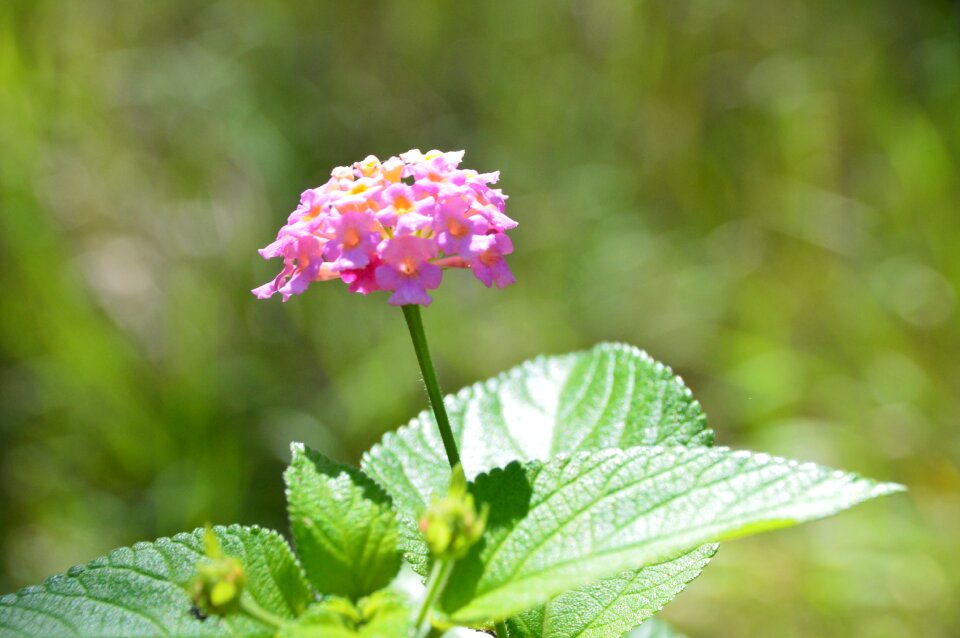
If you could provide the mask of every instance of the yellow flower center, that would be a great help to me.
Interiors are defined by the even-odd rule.
[[[464,237],[468,232],[468,226],[459,220],[453,217],[448,217],[447,228],[450,235],[458,239]]]
[[[401,262],[398,269],[402,274],[409,277],[417,273],[417,265],[414,259],[410,257],[405,257]]]
[[[498,263],[500,255],[495,251],[491,250],[487,250],[482,253],[479,257],[480,261],[487,267],[492,267]]]
[[[394,207],[398,214],[402,214],[410,211],[414,207],[411,201],[405,197],[401,195],[396,197],[393,203]]]
[[[359,167],[362,174],[366,177],[371,177],[380,172],[380,163],[378,159],[372,156],[370,156],[360,163]]]
[[[361,237],[359,231],[354,227],[348,227],[344,234],[343,246],[347,249],[352,249],[357,247],[361,241]]]

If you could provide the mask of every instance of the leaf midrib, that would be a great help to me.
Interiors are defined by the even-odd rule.
[[[562,526],[557,527],[539,540],[520,563],[517,569],[523,566],[530,557],[564,529],[569,524],[585,512],[591,509],[608,498],[614,497],[647,481],[652,480],[667,473],[679,470],[701,458],[701,456],[692,456],[681,464],[672,466],[623,485],[612,492],[605,494],[596,500],[589,501],[573,513]],[[531,517],[535,511],[545,506],[562,492],[576,482],[596,471],[607,471],[603,485],[607,485],[623,467],[636,459],[629,457],[624,457],[618,466],[612,469],[605,467],[604,461],[615,456],[607,454],[606,458],[599,458],[596,465],[588,469],[586,473],[575,475],[571,480],[556,487],[546,494],[543,499],[530,509],[526,516]],[[502,549],[507,540],[513,537],[512,530],[497,545],[493,553],[488,556],[484,562],[488,565],[492,564],[494,559]],[[640,517],[646,515],[670,500],[656,503],[650,508],[639,513],[631,522],[635,522]],[[507,580],[508,583],[516,575],[515,570]],[[715,467],[716,463],[708,467]],[[651,459],[647,459],[648,465]]]
[[[550,569],[540,570],[517,578],[513,578],[473,598],[468,604],[453,612],[452,616],[462,615],[463,610],[475,607],[478,602],[494,597],[505,589],[513,588],[522,583],[542,577],[552,571],[583,561],[583,556],[551,564]],[[616,548],[609,548],[591,554],[590,559],[606,557],[620,553],[631,553],[639,548],[661,545],[665,539],[665,535],[658,535],[639,542]],[[695,547],[706,543],[737,538],[736,531],[714,537],[714,530],[729,524],[732,519],[722,519],[708,526],[702,526],[697,529],[710,531],[711,536],[701,540],[691,541]],[[870,496],[880,496],[890,492],[889,484],[879,484],[865,493]],[[746,516],[756,516],[782,508],[789,504],[779,504],[750,511]],[[774,525],[766,529],[772,529],[798,521],[798,519],[786,518],[782,519],[770,519],[762,522]],[[671,533],[671,538],[685,538],[692,534],[688,530],[680,534]],[[819,503],[833,500],[828,494],[812,502]],[[662,558],[654,557],[645,560],[657,561]],[[664,556],[662,560],[666,560],[669,556]],[[777,477],[778,480],[786,477]]]

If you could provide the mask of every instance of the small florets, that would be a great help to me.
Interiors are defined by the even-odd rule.
[[[468,268],[488,287],[502,288],[515,280],[504,259],[514,249],[505,232],[518,224],[504,213],[506,196],[498,189],[490,188],[500,178],[497,172],[484,174],[458,168],[464,153],[413,150],[382,162],[372,155],[349,167],[337,167],[325,185],[303,192],[300,203],[279,232],[276,241],[259,251],[264,258],[282,258],[285,266],[274,280],[252,291],[261,300],[279,292],[284,301],[304,291],[313,282],[341,278],[351,291],[365,295],[378,290],[390,291],[389,303],[395,305],[417,304],[429,305],[432,299],[427,292],[440,286],[443,268]]]

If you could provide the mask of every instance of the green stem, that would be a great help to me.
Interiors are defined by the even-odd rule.
[[[497,621],[494,626],[496,635],[497,638],[508,638],[508,632],[506,624],[504,621]]]
[[[432,627],[428,624],[424,629],[424,624],[434,603],[446,584],[454,563],[452,560],[437,559],[434,564],[426,586],[426,593],[416,617],[415,626],[418,636],[429,636]]]
[[[423,377],[431,406],[434,412],[447,457],[452,468],[461,462],[453,434],[444,405],[442,393],[431,358],[421,317],[419,305],[409,304],[402,307]]]
[[[240,611],[254,619],[278,629],[288,622],[287,620],[269,612],[261,607],[250,595],[243,593],[240,599]]]

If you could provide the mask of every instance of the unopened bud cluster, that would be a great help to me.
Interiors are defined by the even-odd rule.
[[[454,469],[447,495],[434,499],[420,522],[420,527],[432,555],[436,558],[458,559],[463,557],[468,551],[481,537],[485,528],[488,510],[485,505],[478,513],[473,495],[468,492],[466,479],[462,469],[458,464]]]
[[[213,531],[208,529],[205,537],[207,558],[197,565],[197,575],[191,583],[190,591],[193,602],[199,611],[205,615],[225,615],[238,607],[245,582],[245,574],[242,564],[235,558],[223,555],[218,541]]]

